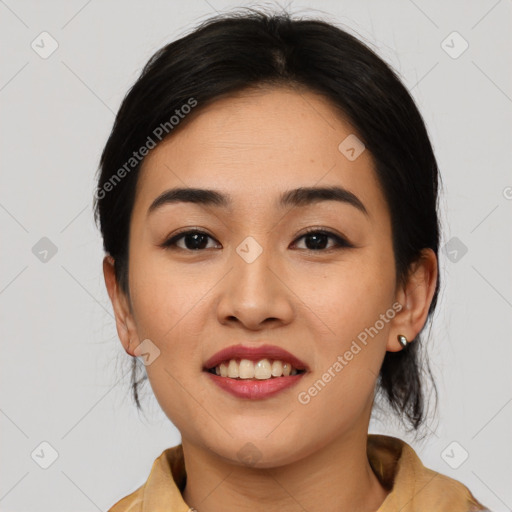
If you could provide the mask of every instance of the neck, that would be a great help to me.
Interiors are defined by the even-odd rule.
[[[253,468],[227,462],[208,450],[182,439],[187,477],[187,482],[183,494],[184,501],[199,512],[254,510],[293,512],[301,510],[345,510],[365,512],[376,512],[388,493],[382,486],[371,468],[367,456],[367,431],[359,431],[346,434],[292,464],[269,468]]]

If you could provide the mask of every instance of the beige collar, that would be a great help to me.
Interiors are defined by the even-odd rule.
[[[486,510],[462,483],[438,472],[426,468],[410,445],[398,438],[375,434],[368,434],[367,450],[369,462],[383,487],[390,491],[377,512],[422,512],[469,512]],[[185,487],[186,477],[182,444],[166,449],[154,462],[146,483],[114,505],[108,512],[187,512],[191,509],[184,501],[181,493]]]

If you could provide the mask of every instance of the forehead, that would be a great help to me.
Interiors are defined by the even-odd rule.
[[[361,149],[354,129],[326,99],[316,93],[285,88],[250,90],[220,99],[201,109],[200,105],[183,127],[162,142],[145,157],[138,180],[135,207],[140,213],[145,213],[153,200],[165,190],[177,187],[207,188],[223,191],[233,199],[231,207],[240,208],[259,206],[273,208],[277,205],[276,199],[284,191],[300,187],[325,186],[342,186],[359,197],[371,214],[387,208],[374,172],[374,163],[369,151],[363,150],[360,154],[347,152],[353,146],[358,153]]]

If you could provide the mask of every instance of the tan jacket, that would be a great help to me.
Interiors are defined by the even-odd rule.
[[[400,439],[394,437],[374,434],[368,434],[367,452],[370,463],[375,473],[384,487],[390,491],[377,512],[460,512],[489,511],[475,499],[469,490],[461,482],[425,467],[411,446]],[[191,509],[184,501],[181,494],[185,486],[186,476],[182,447],[181,445],[166,449],[154,462],[149,476],[146,482],[136,490],[113,505],[108,512],[187,512]]]

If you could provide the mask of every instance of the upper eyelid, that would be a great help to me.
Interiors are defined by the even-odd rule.
[[[353,246],[345,236],[334,232],[327,228],[317,227],[308,228],[304,233],[297,236],[295,240],[299,240],[306,236],[311,234],[320,233],[336,240],[338,244],[340,242],[347,247]],[[187,228],[187,229],[168,238],[163,242],[162,246],[175,246],[177,241],[189,234],[201,234],[209,237],[219,243],[217,239],[202,229]],[[324,252],[329,249],[318,251],[319,252]]]

